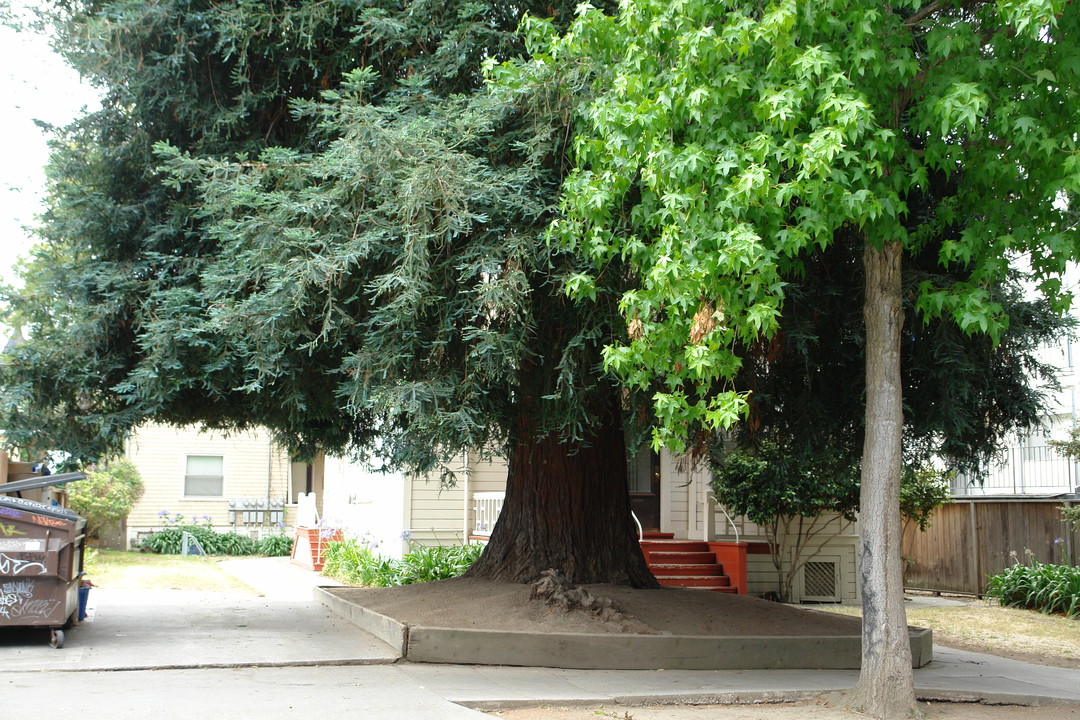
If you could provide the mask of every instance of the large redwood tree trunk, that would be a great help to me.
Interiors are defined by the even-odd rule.
[[[560,569],[574,584],[593,583],[629,585],[640,588],[659,587],[645,562],[631,515],[627,482],[626,450],[615,391],[598,411],[599,422],[588,442],[561,442],[557,434],[535,435],[536,415],[525,402],[515,421],[515,443],[509,458],[505,500],[486,550],[465,576],[520,583],[533,582],[544,569]]]
[[[901,245],[891,241],[879,249],[867,244],[864,253],[865,283],[864,317],[866,329],[866,409],[861,481],[860,514],[862,621],[862,660],[860,677],[850,699],[850,706],[873,717],[884,719],[911,717],[916,711],[912,663],[903,597],[899,495],[902,464],[902,434],[903,422],[900,347],[903,318],[901,287]]]

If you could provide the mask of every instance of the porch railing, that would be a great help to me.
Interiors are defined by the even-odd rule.
[[[474,521],[472,534],[476,536],[489,537],[499,517],[505,496],[505,492],[480,492],[473,494],[473,501]]]
[[[1014,495],[1071,493],[1080,483],[1077,464],[1050,446],[1010,447],[997,462],[986,469],[979,478],[961,475],[954,478],[951,489],[954,497],[1009,494]]]

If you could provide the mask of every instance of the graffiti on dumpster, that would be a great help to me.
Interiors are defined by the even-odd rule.
[[[9,619],[35,618],[46,619],[56,611],[60,604],[60,600],[54,598],[50,599],[34,599],[35,581],[31,580],[21,580],[8,582],[0,585],[0,616]]]
[[[0,553],[0,575],[10,575],[8,576],[27,574],[33,574],[25,571],[36,567],[41,569],[37,574],[46,574],[47,569],[44,563],[20,558],[15,558],[10,556],[5,553]]]
[[[27,515],[26,519],[36,524],[47,527],[60,528],[66,527],[69,523],[63,519],[41,515]]]
[[[7,593],[13,593],[22,596],[27,599],[33,597],[36,581],[31,579],[10,581],[0,584],[0,592]]]
[[[23,513],[17,509],[0,506],[0,516],[3,516],[15,518],[21,518],[23,515]]]
[[[35,581],[31,580],[18,580],[0,584],[0,616],[10,617],[12,608],[20,605],[33,598],[35,586]]]
[[[7,524],[0,522],[0,536],[6,537],[10,537],[18,535],[26,535],[25,531],[21,530],[14,524]]]

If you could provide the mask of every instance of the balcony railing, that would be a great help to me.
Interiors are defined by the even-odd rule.
[[[1010,447],[998,462],[989,467],[978,477],[959,475],[952,482],[952,493],[954,497],[993,495],[1044,495],[1074,492],[1080,482],[1080,470],[1076,462],[1062,455],[1051,446]]]
[[[473,494],[473,503],[474,519],[472,536],[489,537],[500,514],[505,496],[505,492],[481,492]]]

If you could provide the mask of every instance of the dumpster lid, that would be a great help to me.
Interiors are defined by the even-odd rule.
[[[36,514],[49,516],[72,521],[80,520],[82,518],[76,513],[68,509],[49,505],[21,498],[9,497],[0,496],[0,507],[6,507]]]
[[[84,479],[86,478],[86,474],[82,472],[67,473],[30,478],[8,483],[0,483],[0,493],[11,493],[42,488]]]

